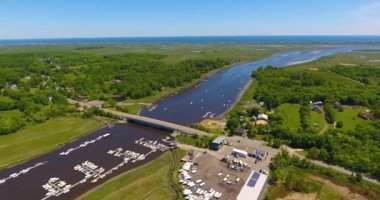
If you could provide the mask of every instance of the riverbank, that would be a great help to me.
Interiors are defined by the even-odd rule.
[[[247,63],[254,62],[260,59],[264,59],[265,57],[261,58],[258,58],[254,60],[245,61],[241,62],[237,62],[211,71],[203,75],[199,78],[192,81],[180,87],[174,88],[170,88],[164,91],[148,97],[136,100],[127,100],[117,104],[123,106],[123,104],[127,105],[128,103],[127,109],[129,108],[130,109],[129,113],[139,115],[142,110],[143,109],[144,109],[146,105],[150,105],[164,98],[169,96],[180,92],[190,88],[196,85],[210,77],[220,72],[239,65]],[[249,86],[250,85],[248,85],[243,88],[238,97],[238,99],[242,96],[244,95],[245,90],[247,90]],[[223,115],[229,111],[226,111],[226,112],[221,115]],[[133,104],[135,105],[130,105]]]
[[[204,80],[212,76],[217,73],[227,69],[244,63],[245,62],[238,62],[230,65],[227,65],[223,67],[213,70],[203,75],[199,78],[192,81],[180,87],[174,88],[170,88],[165,91],[157,93],[156,95],[153,95],[149,97],[138,100],[137,100],[139,105],[144,105],[135,113],[130,113],[139,115],[141,111],[145,106],[146,104],[150,105],[159,100],[174,94],[185,90],[194,86],[198,84]],[[125,102],[130,103],[128,100]]]
[[[173,199],[174,194],[172,194],[169,183],[169,173],[177,173],[177,169],[171,172],[169,172],[170,167],[167,163],[172,163],[173,159],[170,153],[165,153],[158,158],[146,164],[134,169],[121,174],[98,186],[90,190],[76,199],[79,200],[106,199],[112,200],[129,199],[136,199],[136,197],[142,197],[154,191],[154,199]],[[185,152],[184,150],[178,149],[176,152],[178,159],[184,156]]]
[[[103,126],[104,124],[98,121],[91,119],[85,119],[73,117],[61,117],[59,118],[51,119],[44,123],[37,125],[27,127],[24,129],[12,134],[0,136],[0,170],[6,169],[25,162],[32,159],[53,151],[61,146],[72,142],[79,138],[96,130]]]

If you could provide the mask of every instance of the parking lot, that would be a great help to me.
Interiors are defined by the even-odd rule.
[[[190,181],[196,182],[197,181],[200,183],[204,182],[205,184],[201,186],[196,183],[192,188],[183,183],[185,189],[188,189],[192,191],[194,195],[199,196],[198,189],[209,191],[212,190],[223,194],[219,199],[234,200],[237,196],[252,170],[259,171],[257,172],[264,170],[269,172],[269,165],[272,157],[277,154],[279,150],[266,147],[263,142],[250,140],[239,137],[231,137],[226,140],[231,145],[225,145],[218,151],[205,150],[194,147],[186,146],[188,149],[192,149],[192,163],[195,163],[188,172],[191,177]],[[269,154],[266,157],[263,161],[259,161],[252,157],[236,157],[230,154],[234,148],[246,151],[249,153],[258,149],[263,150]],[[228,162],[221,160],[227,156],[229,157]],[[244,163],[247,167],[243,167],[239,163]],[[234,169],[230,168],[235,165]]]

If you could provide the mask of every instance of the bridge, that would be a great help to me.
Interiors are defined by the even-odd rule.
[[[173,131],[179,131],[186,134],[204,136],[208,136],[212,134],[206,132],[185,126],[181,125],[152,118],[122,112],[113,110],[106,109],[86,103],[68,99],[68,103],[73,104],[78,104],[83,107],[85,106],[88,107],[97,107],[103,110],[104,111],[128,120],[130,122],[150,127],[163,130],[172,132]]]

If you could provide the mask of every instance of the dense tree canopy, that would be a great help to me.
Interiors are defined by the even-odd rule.
[[[380,124],[379,115],[375,114],[380,112],[380,86],[377,81],[380,76],[380,71],[378,68],[362,66],[358,67],[343,67],[339,66],[327,68],[317,72],[308,70],[300,70],[289,68],[275,68],[270,66],[265,68],[260,68],[252,75],[257,81],[257,88],[254,94],[254,98],[259,101],[263,101],[268,109],[275,108],[284,103],[295,103],[303,105],[299,111],[301,127],[298,131],[292,131],[284,121],[284,117],[279,113],[274,113],[270,115],[270,136],[279,139],[293,147],[307,149],[309,157],[345,167],[353,170],[359,172],[371,174],[378,176],[380,169]],[[367,123],[363,123],[357,126],[355,130],[343,131],[340,128],[344,126],[343,122],[336,123],[337,129],[332,129],[322,134],[314,132],[309,126],[310,114],[310,106],[307,106],[312,101],[322,101],[324,104],[324,108],[326,120],[333,124],[336,120],[336,112],[339,112],[333,105],[334,101],[342,104],[366,106],[372,109],[377,119]]]
[[[182,86],[210,71],[231,64],[231,60],[213,59],[190,59],[175,63],[169,63],[162,61],[165,55],[145,53],[138,53],[107,55],[102,55],[78,52],[52,52],[10,53],[0,54],[0,111],[4,111],[16,109],[22,111],[27,122],[39,123],[53,117],[75,109],[66,105],[66,98],[79,99],[98,99],[105,100],[107,104],[115,106],[115,100],[136,99],[150,96],[167,88],[173,88]],[[13,132],[22,127],[16,118],[7,118],[3,123],[1,134]]]

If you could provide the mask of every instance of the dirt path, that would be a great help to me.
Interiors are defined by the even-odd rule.
[[[315,193],[306,194],[295,192],[291,192],[291,193],[286,196],[287,197],[276,199],[279,200],[316,200],[317,198],[317,194]]]
[[[329,127],[328,128],[328,124],[325,117],[326,115],[326,114],[323,108],[321,110],[324,120],[324,123],[323,128],[320,130],[319,134],[321,134],[327,131]]]
[[[179,160],[175,151],[172,150],[171,152],[172,156],[172,162],[168,172],[169,176],[169,180],[171,189],[173,191],[174,195],[174,199],[179,199],[179,197],[181,194],[181,190],[179,186],[176,182],[174,177],[175,171],[176,173],[176,168],[179,162]]]
[[[333,165],[328,164],[321,161],[308,159],[304,156],[299,154],[296,152],[297,150],[285,145],[281,146],[284,148],[288,151],[291,156],[293,155],[298,157],[302,159],[306,159],[312,163],[319,166],[327,168],[330,168],[337,171],[350,176],[353,172],[344,168],[339,166]],[[376,180],[366,176],[363,176],[363,179],[369,182],[380,185],[380,182]]]
[[[368,199],[359,194],[351,192],[349,188],[339,185],[336,184],[329,180],[324,179],[320,177],[314,176],[309,176],[313,179],[324,184],[324,187],[331,188],[333,188],[334,192],[339,195],[342,199],[359,200],[366,200]]]

